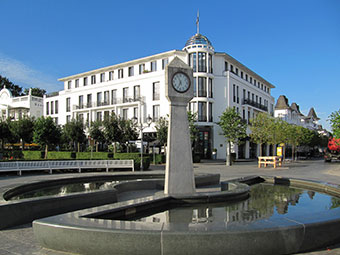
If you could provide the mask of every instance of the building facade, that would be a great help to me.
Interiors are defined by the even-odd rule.
[[[58,124],[65,124],[73,118],[80,118],[86,123],[97,120],[104,120],[113,112],[125,119],[137,118],[141,123],[145,123],[148,117],[153,118],[153,124],[144,130],[145,134],[155,132],[155,123],[161,117],[166,117],[169,112],[169,104],[165,96],[165,66],[177,57],[193,68],[194,74],[194,85],[195,96],[188,105],[188,110],[197,114],[197,124],[199,131],[199,137],[197,149],[203,158],[210,158],[213,149],[217,149],[217,158],[225,159],[226,151],[225,138],[221,135],[222,131],[218,125],[219,118],[227,107],[234,107],[243,119],[248,121],[260,112],[266,112],[274,116],[274,99],[271,95],[271,90],[274,86],[263,78],[226,53],[216,52],[207,37],[197,33],[188,40],[182,50],[173,50],[150,56],[66,77],[60,79],[64,84],[64,90],[45,96],[44,101],[44,115],[53,117]],[[256,157],[259,149],[247,139],[241,146],[234,145],[233,149],[238,158],[247,158]]]
[[[33,117],[37,118],[43,116],[43,98],[30,95],[32,94],[30,89],[29,95],[16,97],[13,97],[11,93],[7,88],[3,88],[0,92],[0,118],[3,120],[10,118],[13,120],[17,120],[26,117]]]
[[[275,111],[274,116],[283,120],[290,124],[292,124],[300,126],[323,133],[322,125],[321,125],[317,122],[321,119],[319,119],[313,107],[309,109],[308,115],[306,116],[300,112],[300,108],[298,107],[300,106],[295,103],[291,103],[293,104],[289,105],[288,100],[284,95],[281,95],[278,99],[276,104],[275,107]]]

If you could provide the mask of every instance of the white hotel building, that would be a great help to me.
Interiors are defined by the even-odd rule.
[[[113,112],[123,118],[130,118],[137,117],[143,124],[150,115],[155,123],[160,117],[165,117],[169,112],[169,104],[165,96],[165,66],[177,56],[192,67],[194,72],[194,80],[195,96],[187,107],[198,115],[197,123],[199,130],[198,150],[203,158],[210,158],[213,149],[217,148],[217,158],[224,159],[226,154],[226,142],[217,123],[222,112],[228,107],[235,107],[243,119],[248,120],[252,118],[259,112],[267,112],[273,116],[274,110],[274,99],[271,95],[271,90],[274,86],[263,78],[226,53],[216,52],[211,43],[206,37],[200,34],[195,34],[186,43],[182,50],[174,50],[138,59],[77,74],[60,79],[64,84],[64,90],[49,95],[44,98],[44,115],[53,117],[58,124],[64,124],[73,118],[81,118],[85,122],[105,119]],[[258,146],[247,139],[244,144],[239,146],[235,145],[233,149],[238,158],[254,158],[258,152]],[[155,133],[154,123],[148,128],[144,129],[144,133]]]

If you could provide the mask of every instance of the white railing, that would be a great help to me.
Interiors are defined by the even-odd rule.
[[[22,175],[22,171],[27,171],[48,170],[51,175],[53,170],[66,169],[77,169],[80,174],[82,169],[106,169],[106,173],[112,168],[130,168],[134,171],[134,160],[76,160],[74,161],[27,161],[5,162],[0,162],[0,172],[10,172],[17,171],[19,175]]]

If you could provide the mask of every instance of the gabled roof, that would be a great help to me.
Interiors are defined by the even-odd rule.
[[[318,118],[315,111],[313,107],[309,110],[308,117],[312,118],[316,120],[320,120],[320,118]]]
[[[288,100],[284,95],[280,95],[280,97],[279,97],[275,106],[275,110],[286,109],[290,109],[288,102]]]
[[[290,107],[291,107],[292,110],[296,112],[300,115],[302,116],[303,115],[300,111],[299,108],[299,104],[298,106],[295,102],[293,103],[292,103]]]

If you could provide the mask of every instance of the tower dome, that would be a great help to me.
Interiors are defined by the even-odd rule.
[[[212,45],[208,38],[205,36],[201,34],[195,34],[195,35],[188,39],[185,45],[185,47],[192,45],[198,45],[196,44],[211,46],[212,48]]]

